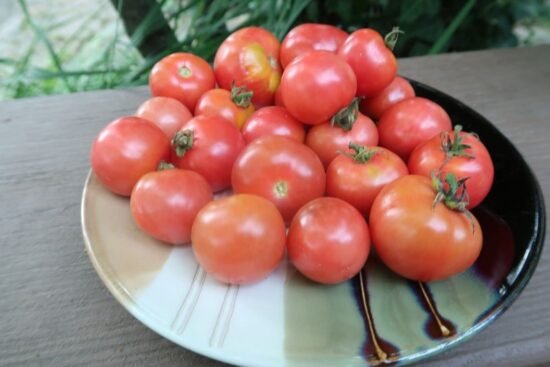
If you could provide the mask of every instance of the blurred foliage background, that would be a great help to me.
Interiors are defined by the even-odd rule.
[[[550,0],[411,0],[407,1],[375,0],[232,0],[13,0],[1,0],[0,5],[0,99],[18,98],[31,96],[130,86],[146,84],[149,70],[163,56],[176,51],[192,52],[211,61],[218,46],[229,33],[242,26],[259,25],[271,30],[280,40],[294,25],[304,22],[319,22],[337,25],[348,31],[364,27],[374,28],[384,34],[397,24],[405,32],[400,38],[395,51],[397,57],[403,57],[502,47],[512,47],[550,42]]]

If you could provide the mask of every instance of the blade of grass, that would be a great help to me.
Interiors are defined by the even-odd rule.
[[[113,68],[113,64],[114,54],[116,50],[116,46],[119,36],[119,30],[121,22],[121,18],[117,16],[117,21],[116,21],[114,38],[110,44],[110,48],[106,56],[106,62],[108,70],[111,71]],[[112,88],[112,80],[109,74],[103,74],[103,82],[107,88]],[[117,6],[118,6],[117,13],[119,14],[125,0],[119,0]]]
[[[462,8],[449,25],[441,35],[436,41],[430,49],[427,54],[429,55],[436,54],[440,53],[448,43],[452,37],[455,32],[460,26],[466,18],[469,13],[476,4],[477,0],[469,0]]]

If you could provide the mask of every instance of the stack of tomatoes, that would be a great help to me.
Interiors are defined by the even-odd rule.
[[[99,180],[113,193],[130,197],[131,212],[137,226],[150,235],[169,244],[182,245],[191,242],[196,258],[209,274],[224,282],[239,284],[258,281],[273,271],[286,256],[305,277],[329,285],[350,279],[365,265],[372,244],[381,260],[395,272],[410,279],[426,281],[449,277],[470,267],[479,254],[483,239],[477,219],[468,211],[481,202],[491,189],[494,168],[488,152],[476,135],[452,128],[451,120],[442,107],[427,99],[418,97],[407,80],[397,76],[397,62],[391,48],[399,31],[395,29],[385,38],[373,29],[361,29],[349,34],[331,25],[303,24],[292,29],[281,43],[267,30],[257,27],[242,28],[231,35],[218,48],[213,68],[203,58],[187,53],[174,53],[157,62],[150,75],[150,87],[153,97],[141,105],[134,116],[120,118],[107,125],[94,141],[91,154],[92,169]]]

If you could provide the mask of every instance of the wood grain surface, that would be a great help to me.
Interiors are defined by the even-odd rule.
[[[97,276],[84,250],[80,224],[81,190],[89,167],[88,155],[91,142],[103,125],[120,115],[131,114],[148,95],[148,89],[142,88],[84,93],[62,96],[0,102],[0,366],[221,366],[225,365],[181,348],[155,334],[129,315],[110,295]],[[546,197],[550,199],[550,45],[533,48],[496,50],[404,59],[400,61],[400,73],[435,87],[465,102],[493,122],[519,149],[538,177]],[[420,364],[424,366],[550,366],[550,253],[547,249],[543,254],[536,273],[524,292],[505,314],[487,329],[460,346]]]

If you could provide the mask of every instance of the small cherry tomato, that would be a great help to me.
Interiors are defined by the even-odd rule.
[[[110,191],[123,196],[129,196],[134,186],[142,176],[149,172],[156,170],[160,162],[168,160],[170,153],[170,141],[163,131],[151,122],[138,117],[122,117],[112,122],[104,128],[101,131],[94,141],[91,150],[91,162],[92,170],[99,179]]]
[[[427,99],[419,97],[414,97],[402,101],[392,106],[383,114],[378,123],[379,139],[380,145],[387,148],[400,156],[404,161],[408,161],[409,156],[415,147],[444,131],[450,131],[452,128],[451,121],[445,110],[435,103]]]
[[[230,90],[233,83],[239,86],[244,86],[253,92],[252,102],[258,107],[273,104],[274,93],[279,85],[282,71],[278,61],[280,44],[276,37],[271,32],[259,27],[245,27],[231,34],[220,46],[217,51],[214,62],[214,72],[219,86],[224,89]]]
[[[285,37],[281,45],[280,54],[281,67],[285,68],[294,59],[299,56],[315,50],[320,51],[327,51],[336,53],[348,36],[348,33],[332,25],[320,24],[312,24],[308,23],[301,24],[293,28]]]
[[[199,263],[211,276],[225,283],[238,284],[251,283],[262,279],[269,275],[280,263],[285,253],[285,225],[283,219],[275,206],[267,200],[257,196],[244,194],[238,194],[214,201],[205,206],[198,214],[192,228],[192,246],[196,257]]]
[[[218,191],[228,188],[231,183],[231,170],[235,160],[245,145],[243,137],[237,127],[222,117],[213,115],[209,116],[202,115],[195,117],[186,123],[176,134],[172,140],[172,163],[179,168],[192,170],[202,175],[210,185],[213,191]]]
[[[199,57],[189,53],[174,53],[164,58],[157,62],[150,73],[149,82],[150,89],[153,96],[161,96],[173,98],[183,103],[190,111],[194,111],[196,103],[202,94],[214,87],[216,82],[213,70],[205,60]]]
[[[140,229],[157,239],[175,245],[183,244],[189,242],[191,238],[191,228],[196,215],[201,209],[213,199],[211,188],[203,177],[192,171],[176,169],[165,169],[160,171],[151,172],[142,177],[135,186],[132,192],[130,203],[132,217]]]
[[[358,273],[366,263],[370,249],[370,242],[368,225],[360,213],[351,205],[338,198],[322,197],[309,202],[298,211],[290,225],[287,242],[288,256],[295,267],[304,275],[314,281],[326,284],[336,284],[350,279]]]
[[[232,173],[232,184],[234,192],[254,194],[265,198],[274,203],[281,213],[286,222],[290,222],[293,216],[300,207],[312,199],[322,196],[325,191],[325,174],[322,163],[312,150],[306,146],[286,137],[273,135],[258,138],[249,144],[235,162]]]
[[[284,107],[274,106],[268,106],[259,109],[246,121],[242,129],[243,136],[247,144],[259,137],[269,135],[274,135],[285,136],[294,140],[300,143],[304,143],[305,131],[303,124],[294,118]]]
[[[352,102],[356,92],[356,80],[352,69],[342,57],[326,51],[313,51],[295,59],[284,71],[281,81],[281,89],[283,104],[292,115],[298,120],[311,125],[319,124],[330,120],[337,112],[346,107]]]
[[[327,195],[342,199],[352,205],[364,215],[368,217],[373,202],[377,195],[385,185],[399,178],[408,174],[407,166],[396,154],[382,147],[363,147],[353,143],[349,147],[355,151],[352,155],[339,155],[329,164],[327,171],[327,180],[326,187]]]
[[[218,115],[228,120],[240,129],[248,118],[252,115],[255,110],[251,102],[252,92],[246,91],[246,89],[240,88],[233,86],[231,92],[224,89],[212,89],[203,94],[197,103],[195,110],[195,116],[204,115]]]
[[[415,92],[410,83],[402,77],[396,76],[392,82],[378,94],[372,97],[364,99],[361,103],[361,111],[373,119],[378,120],[387,109],[393,105],[401,101],[415,96]]]
[[[175,99],[167,97],[152,97],[143,103],[137,110],[136,115],[137,116],[152,122],[164,131],[165,134],[171,139],[174,135],[183,125],[185,123],[193,117],[191,113],[185,105]]]

